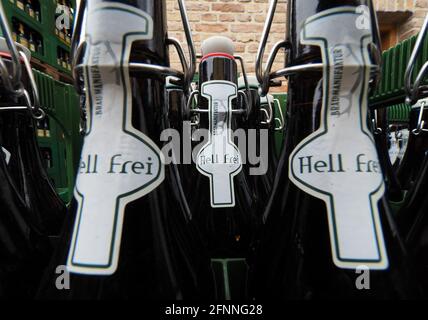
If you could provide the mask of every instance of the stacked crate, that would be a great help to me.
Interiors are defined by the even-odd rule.
[[[405,86],[405,72],[411,55],[416,42],[416,36],[414,36],[398,44],[398,45],[383,52],[382,58],[383,60],[382,79],[377,89],[371,98],[371,104],[392,105],[398,104],[404,101],[405,95],[404,84]],[[415,65],[412,82],[414,81],[417,74],[421,69],[423,65],[428,59],[428,37],[426,37],[422,48]]]
[[[47,115],[45,119],[37,123],[37,136],[42,156],[49,175],[59,194],[66,203],[72,199],[72,193],[82,142],[82,138],[79,132],[80,116],[80,107],[79,98],[71,82],[71,76],[70,49],[76,4],[75,0],[1,0],[7,17],[14,41],[26,47],[31,51],[33,70],[39,91],[41,105]]]
[[[61,198],[68,203],[72,198],[72,193],[74,186],[75,175],[77,170],[83,138],[80,134],[80,107],[79,98],[73,86],[56,80],[50,76],[36,70],[33,70],[39,90],[41,105],[47,114],[46,118],[38,123],[37,128],[37,133],[40,149],[49,175]]]
[[[58,73],[71,74],[70,55],[71,35],[75,12],[75,0],[2,0],[8,21],[15,41],[30,49],[33,59],[33,63],[37,63],[49,65],[58,71]]]

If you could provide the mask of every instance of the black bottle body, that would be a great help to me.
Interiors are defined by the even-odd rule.
[[[320,127],[323,92],[323,74],[319,72],[303,72],[289,77],[289,86],[287,116],[287,131],[284,149],[281,155],[271,197],[264,214],[265,222],[264,231],[259,248],[254,270],[254,296],[261,299],[344,299],[348,298],[363,299],[403,298],[413,296],[415,291],[409,272],[407,256],[384,197],[377,204],[382,231],[389,260],[389,267],[384,270],[370,270],[370,290],[358,289],[358,277],[362,274],[356,272],[355,268],[345,269],[334,264],[330,237],[327,210],[325,202],[306,193],[290,181],[289,163],[293,150],[306,138]],[[290,55],[290,64],[297,65],[322,61],[318,48],[300,45],[301,25],[298,21],[304,21],[311,16],[328,9],[344,6],[372,5],[369,1],[290,1],[289,5],[290,39],[292,43],[292,51]]]
[[[425,157],[425,154],[428,150],[428,133],[423,131],[419,132],[418,134],[414,134],[413,130],[417,130],[418,126],[418,121],[420,113],[420,107],[412,107],[410,114],[409,128],[410,132],[409,139],[405,154],[397,172],[398,178],[404,190],[409,190],[418,179],[423,161]],[[428,107],[424,107],[424,112],[421,120],[426,122],[428,117],[427,115]]]
[[[87,275],[71,272],[70,290],[57,291],[55,270],[57,266],[66,264],[69,252],[78,204],[74,199],[72,209],[64,230],[59,247],[39,291],[39,298],[78,299],[97,299],[198,300],[206,298],[211,294],[211,276],[210,261],[205,255],[198,231],[191,222],[186,200],[179,191],[181,187],[176,164],[165,165],[165,178],[159,186],[144,196],[127,204],[125,208],[118,264],[114,273],[110,275]],[[156,75],[130,74],[130,83],[132,90],[132,127],[144,134],[161,149],[163,144],[160,140],[161,131],[170,127],[166,102],[165,78]],[[130,61],[155,65],[169,66],[168,49],[166,45],[166,1],[117,1],[123,4],[128,4],[138,8],[150,15],[153,20],[153,39],[137,41],[133,43]]]
[[[254,193],[254,185],[246,170],[244,165],[242,170],[234,178],[235,205],[231,207],[217,208],[211,207],[210,194],[210,180],[205,176],[199,173],[194,164],[195,181],[190,191],[186,192],[190,197],[189,204],[195,220],[199,225],[208,245],[208,250],[211,258],[245,258],[256,227],[256,197]],[[210,56],[201,60],[199,87],[210,81],[227,81],[237,85],[237,65],[233,57],[215,56]],[[242,127],[243,120],[241,115],[231,114],[231,131]],[[208,113],[200,113],[200,128],[209,129],[209,123]],[[199,104],[200,109],[208,110],[208,100],[200,95]],[[240,98],[232,100],[232,108],[236,110],[241,107]]]
[[[428,221],[428,199],[426,196],[426,192],[428,185],[428,155],[426,155],[419,172],[419,177],[415,182],[407,194],[404,203],[397,214],[397,225],[408,249],[414,258],[415,274],[423,291],[423,298],[428,297],[428,278],[425,271],[428,264],[428,247],[427,243]]]
[[[0,216],[0,299],[23,298],[29,299],[34,296],[44,269],[47,265],[53,249],[48,237],[58,235],[66,209],[65,206],[56,193],[48,177],[42,162],[36,139],[35,123],[29,110],[2,110],[0,116],[0,173],[1,177]],[[24,99],[14,98],[5,91],[1,96],[0,108],[25,105]],[[27,74],[24,74],[21,80],[26,90],[31,90],[28,84]],[[5,59],[6,67],[12,66],[10,60]]]
[[[420,113],[420,107],[415,107],[411,109],[410,120],[410,135],[405,155],[399,167],[398,172],[407,193],[404,201],[397,214],[397,225],[407,247],[414,257],[415,261],[415,274],[421,285],[424,298],[428,297],[428,278],[425,271],[428,264],[427,255],[428,249],[427,242],[428,220],[428,198],[425,193],[428,187],[428,139],[427,132],[422,131],[418,132],[418,120]],[[426,106],[424,112],[422,119],[426,118]]]

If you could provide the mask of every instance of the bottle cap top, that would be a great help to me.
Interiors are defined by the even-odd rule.
[[[224,53],[233,56],[235,51],[235,47],[233,41],[229,38],[222,36],[214,36],[209,38],[204,41],[203,42],[201,46],[202,51],[202,55],[205,56],[214,53]]]

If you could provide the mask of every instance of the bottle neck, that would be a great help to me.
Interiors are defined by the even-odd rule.
[[[164,101],[164,89],[165,85],[164,78],[155,74],[141,73],[133,73],[131,69],[130,74],[130,85],[132,88],[132,103],[133,107],[132,118],[132,124],[134,128],[143,132],[156,141],[158,140],[164,124],[164,117],[167,113]],[[150,38],[146,38],[142,37],[132,42],[129,59],[126,57],[129,63],[138,63],[154,65],[169,66],[169,52],[167,42],[166,9],[166,0],[128,0],[108,1],[108,5],[128,5],[131,7],[140,9],[144,14],[144,16],[149,16],[149,22],[153,31]],[[97,12],[93,9],[101,5],[106,5],[105,1],[99,0],[92,0],[87,3],[87,21],[97,25],[91,25],[96,30],[105,30],[112,27],[110,22],[97,19]],[[141,32],[142,28],[136,26],[133,30],[129,29],[126,33]],[[91,38],[87,37],[86,41],[91,42],[94,36],[92,33]],[[90,17],[93,11],[94,17]],[[130,23],[126,24],[130,29]]]
[[[304,21],[310,17],[325,10],[343,6],[350,6],[357,7],[366,5],[368,7],[370,14],[373,14],[373,5],[371,0],[307,0],[303,1],[291,0],[288,3],[287,39],[292,44],[292,48],[287,63],[294,65],[305,63],[317,62],[321,62],[321,54],[318,47],[303,45],[301,43],[301,33]],[[372,23],[372,27],[374,34],[374,40],[380,49],[380,43],[378,37],[378,27],[373,18]]]
[[[323,72],[302,72],[289,77],[289,90],[288,94],[289,102],[289,108],[288,112],[290,116],[287,133],[293,137],[287,140],[291,145],[285,147],[292,148],[309,134],[318,129],[320,122],[320,114],[323,96]],[[374,42],[379,45],[377,34],[378,30],[376,20],[373,16],[372,0],[316,0],[300,1],[292,0],[288,2],[288,19],[287,38],[291,45],[291,49],[289,54],[287,63],[290,65],[298,65],[312,63],[323,63],[320,48],[316,46],[302,44],[301,34],[304,26],[303,22],[312,16],[326,10],[338,7],[349,6],[357,8],[360,6],[366,6],[367,13],[372,16],[372,23],[371,25]]]
[[[199,70],[199,92],[202,92],[202,87],[206,82],[213,81],[227,81],[232,83],[236,85],[238,77],[237,74],[237,65],[235,60],[225,57],[217,56],[209,57],[201,62]],[[199,107],[203,109],[208,109],[208,100],[202,96],[199,103]]]
[[[137,8],[143,11],[151,17],[153,22],[153,30],[154,30],[152,39],[134,42],[133,45],[130,60],[133,62],[155,64],[165,66],[169,66],[169,51],[167,43],[166,45],[167,35],[166,0],[114,0],[108,2],[124,4]],[[89,13],[95,6],[105,2],[102,0],[92,0],[87,3]],[[107,20],[106,22],[100,21],[99,24],[106,24],[102,27],[108,28],[112,26],[110,24]],[[87,19],[91,19],[89,15]]]
[[[216,80],[230,81],[236,84],[238,79],[237,72],[237,65],[235,60],[226,57],[218,56],[209,57],[203,61],[200,65],[199,73],[200,77],[199,85],[203,84],[204,82]]]

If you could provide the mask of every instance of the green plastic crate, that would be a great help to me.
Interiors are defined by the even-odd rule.
[[[45,74],[36,70],[33,70],[39,90],[41,105],[46,111],[49,121],[50,137],[38,137],[40,147],[51,151],[51,165],[48,169],[48,173],[62,198],[67,202],[71,201],[80,154],[82,143],[82,137],[79,132],[80,130],[80,107],[79,98],[73,86],[60,82]]]
[[[416,41],[417,36],[414,36],[406,40],[405,40],[394,47],[383,52],[382,56],[383,60],[382,77],[381,81],[377,89],[372,96],[370,100],[371,104],[390,105],[398,104],[405,99],[404,81],[405,73],[412,52]],[[416,62],[415,69],[413,75],[413,81],[426,60],[428,62],[428,36],[424,41],[422,51]],[[428,79],[424,82],[428,84]]]
[[[402,123],[407,123],[409,120],[409,118],[412,107],[404,103],[400,104],[388,107],[388,119],[389,123],[399,124]]]
[[[61,40],[55,33],[55,19],[57,4],[57,0],[39,0],[40,6],[40,12],[41,20],[39,21],[33,18],[26,12],[20,9],[16,5],[16,1],[6,0],[2,0],[3,6],[10,26],[12,31],[12,20],[16,19],[23,23],[41,35],[44,49],[42,55],[36,52],[32,52],[33,57],[55,68],[62,73],[71,74],[70,70],[64,68],[57,63],[57,50],[59,46],[61,48],[69,54],[70,54],[70,45]],[[71,0],[72,9],[75,10],[76,6],[75,0]],[[71,20],[70,29],[72,26],[73,20]],[[2,30],[0,30],[0,36],[2,36]]]

